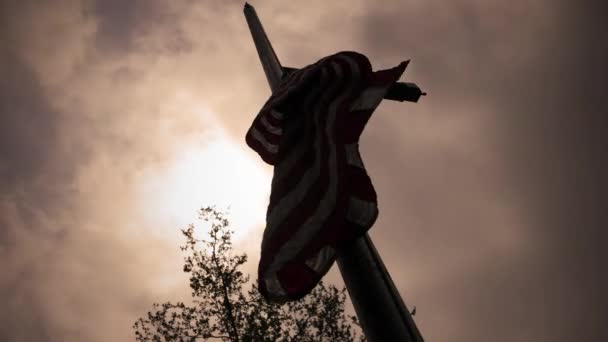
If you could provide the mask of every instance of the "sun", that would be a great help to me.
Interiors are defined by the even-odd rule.
[[[151,211],[146,215],[160,226],[168,227],[171,235],[175,234],[179,237],[179,229],[191,223],[197,223],[197,212],[201,207],[214,206],[222,210],[228,210],[232,230],[234,230],[233,241],[237,243],[247,237],[251,230],[264,226],[271,177],[270,172],[243,143],[234,142],[228,135],[218,131],[212,138],[200,144],[193,144],[187,147],[181,146],[169,166],[146,177],[141,195],[146,207]]]

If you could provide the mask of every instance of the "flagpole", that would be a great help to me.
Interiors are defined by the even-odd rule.
[[[368,341],[373,342],[395,341],[410,342],[424,342],[411,316],[368,234],[366,235],[340,251],[337,260],[339,268],[360,323]],[[277,89],[285,70],[281,65],[263,28],[254,8],[245,2],[244,13],[257,51],[270,87],[273,92]],[[399,88],[394,89],[393,99],[400,101],[416,101],[423,93],[414,84],[401,84]]]
[[[363,330],[368,341],[391,341],[422,342],[423,339],[409,311],[404,303],[370,237],[366,234],[351,245],[341,250],[337,260],[340,271]]]

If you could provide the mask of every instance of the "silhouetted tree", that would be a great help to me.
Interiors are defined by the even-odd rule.
[[[248,260],[246,254],[233,255],[231,237],[233,232],[229,228],[229,222],[225,214],[212,207],[200,209],[200,219],[211,223],[208,240],[195,239],[193,225],[182,231],[187,243],[179,248],[186,253],[183,271],[190,273],[190,286],[193,298],[193,305],[187,305],[181,302],[174,303],[153,304],[153,311],[148,313],[146,318],[139,318],[133,326],[138,341],[205,341],[211,339],[215,340],[241,342],[256,341],[366,341],[361,333],[356,317],[346,315],[344,311],[346,296],[345,289],[339,290],[334,286],[327,286],[321,283],[308,295],[301,300],[280,305],[268,303],[259,293],[254,283],[246,293],[242,291],[250,279],[238,269]]]

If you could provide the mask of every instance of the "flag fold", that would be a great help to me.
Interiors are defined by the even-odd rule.
[[[329,270],[336,258],[336,251],[342,245],[362,236],[374,223],[378,215],[376,192],[366,171],[359,152],[359,139],[368,120],[383,98],[390,86],[400,78],[409,62],[403,62],[393,68],[374,72],[368,59],[362,54],[346,51],[326,57],[311,65],[288,74],[257,115],[246,135],[246,142],[267,163],[274,166],[274,171],[258,270],[258,284],[261,294],[270,301],[281,302],[299,299],[309,293]]]

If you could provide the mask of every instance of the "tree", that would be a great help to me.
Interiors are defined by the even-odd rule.
[[[205,341],[210,339],[239,342],[257,341],[365,341],[356,318],[345,314],[344,305],[346,298],[345,288],[338,290],[334,285],[327,286],[321,282],[312,292],[301,300],[282,304],[269,303],[259,293],[254,281],[247,293],[242,291],[249,281],[249,276],[244,275],[239,269],[247,260],[246,254],[233,254],[231,237],[233,232],[229,228],[229,221],[225,214],[212,207],[200,209],[200,219],[210,223],[209,240],[199,240],[194,237],[194,224],[181,230],[186,239],[186,244],[179,247],[186,253],[183,271],[190,274],[190,286],[193,298],[192,304],[187,306],[184,302],[153,304],[154,310],[136,321],[133,327],[138,341]]]

